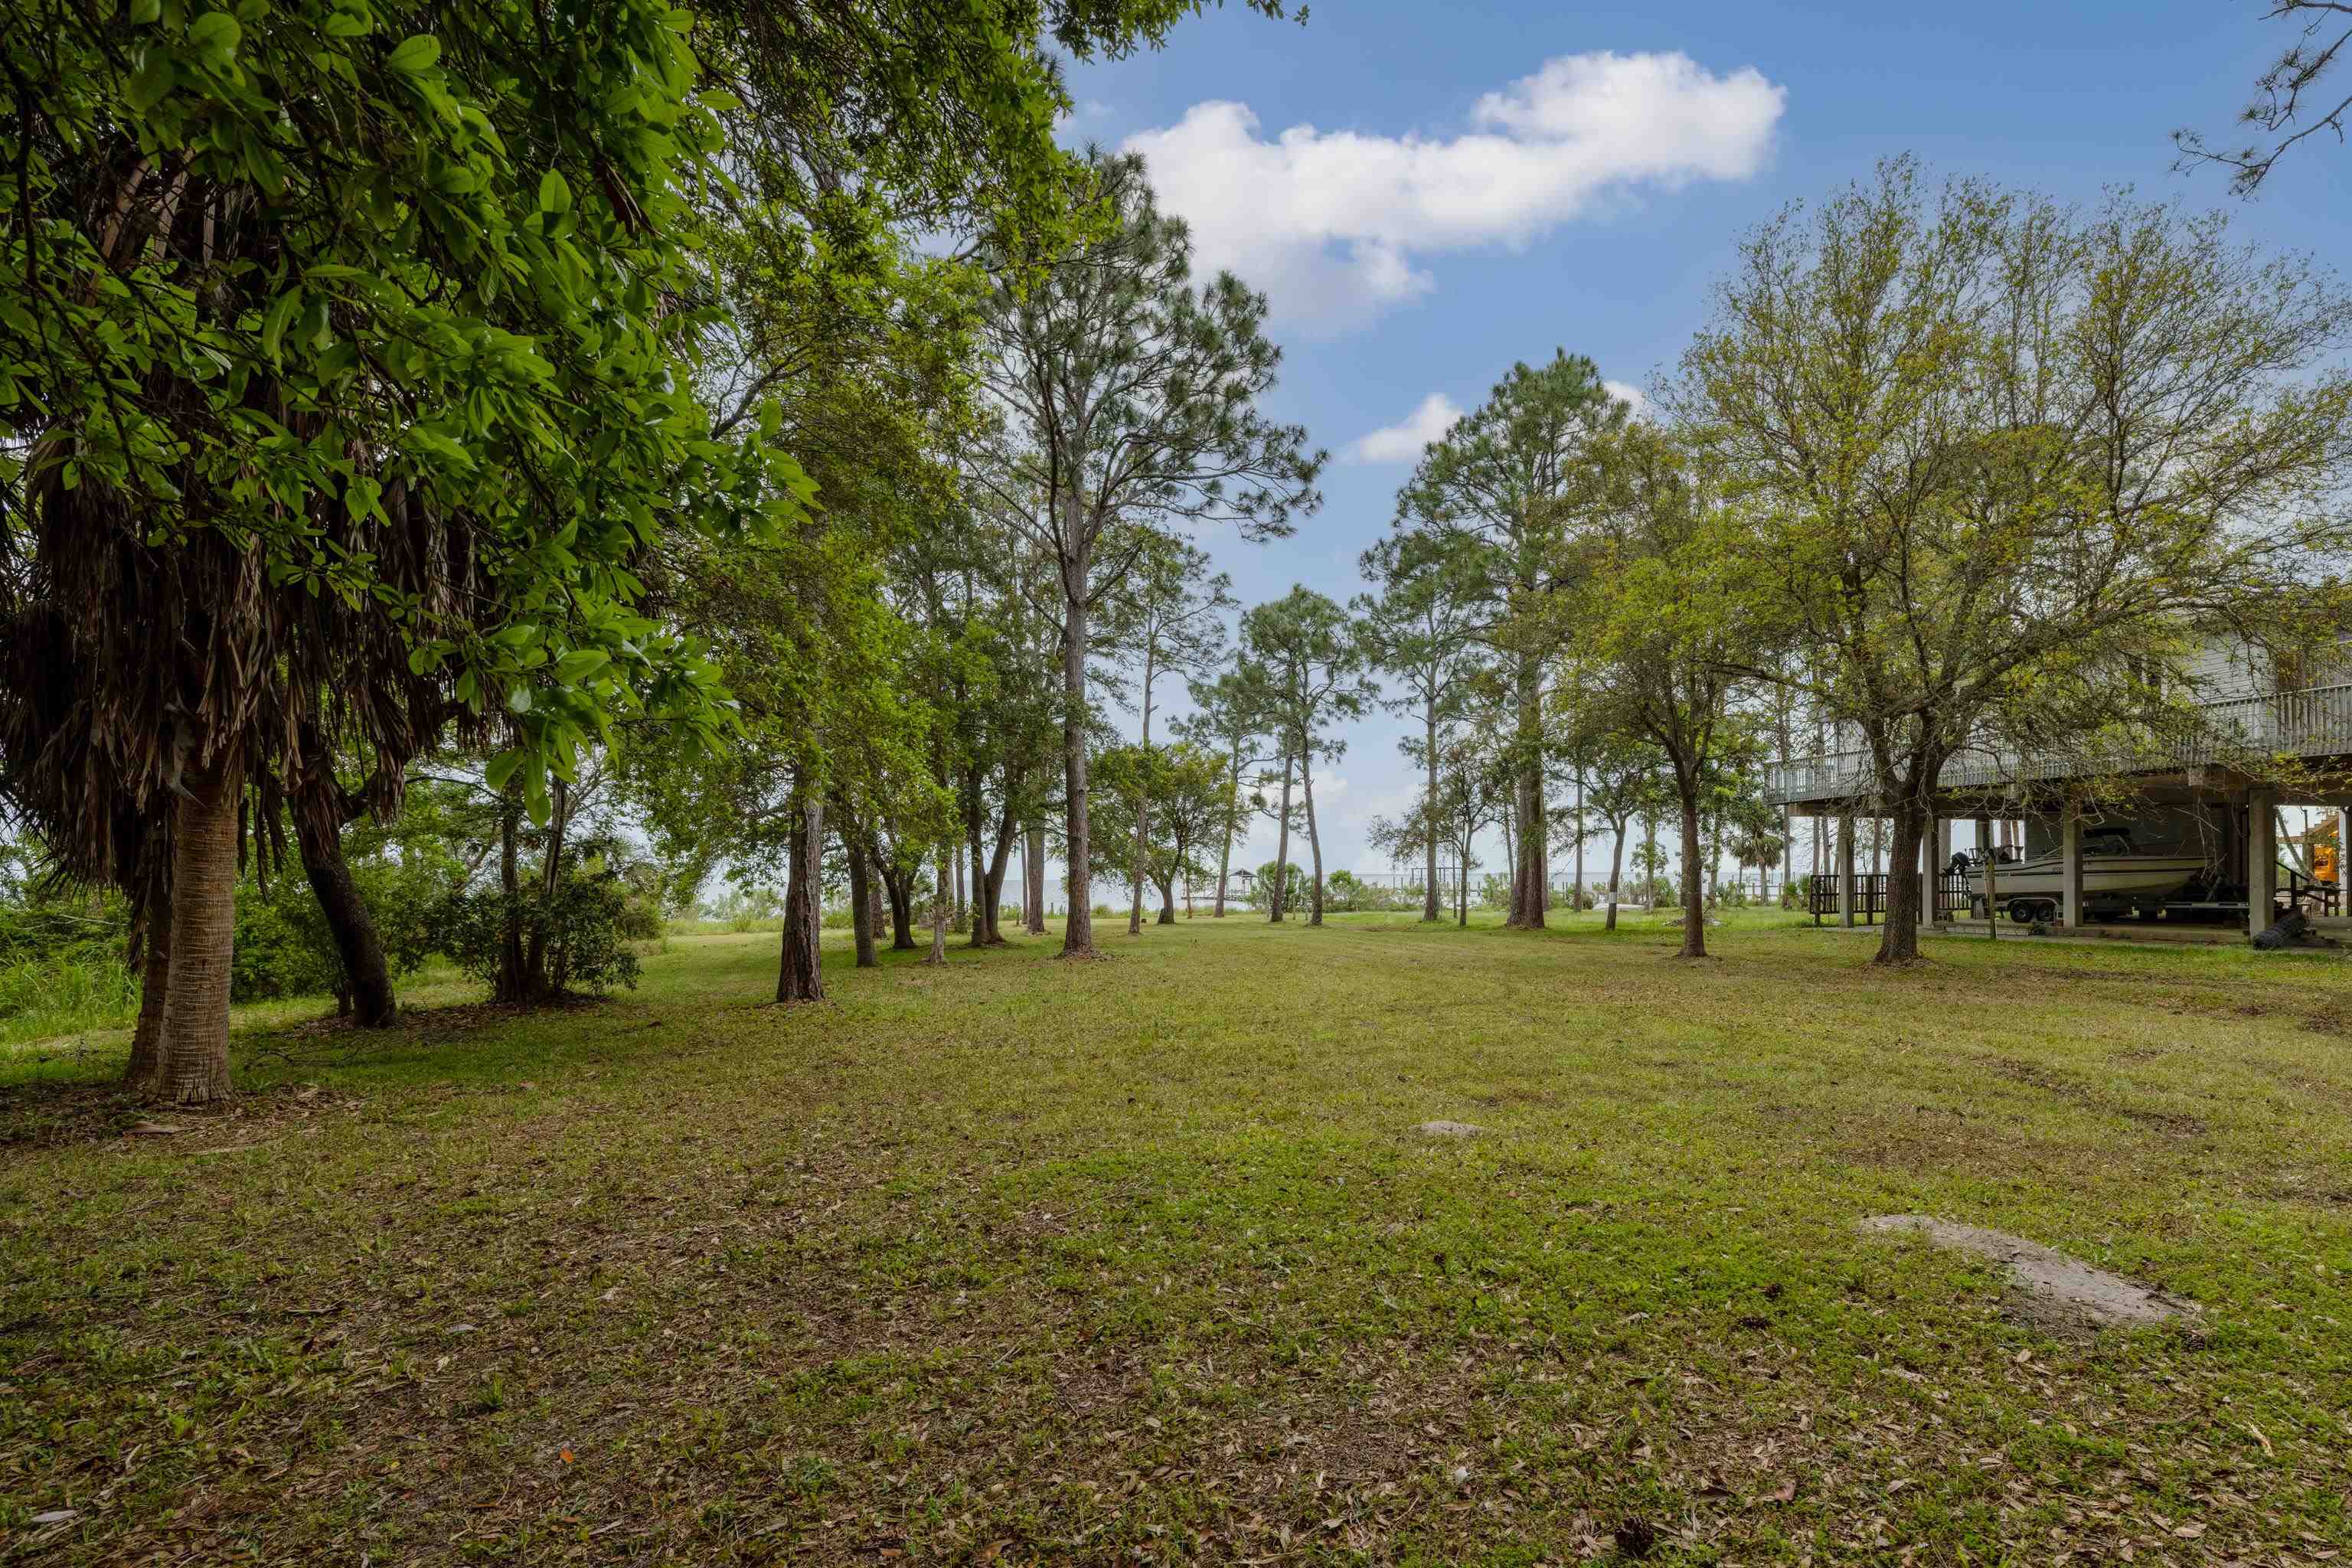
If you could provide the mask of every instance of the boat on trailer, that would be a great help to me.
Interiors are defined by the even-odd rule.
[[[2136,849],[2127,833],[2116,830],[2088,830],[2082,836],[2084,915],[2113,915],[2133,909],[2152,916],[2177,892],[2210,871],[2206,855]],[[1992,863],[1990,896],[2018,923],[2057,919],[2065,885],[2062,853],[2053,852],[2034,858]],[[1988,916],[1986,862],[1972,856],[1964,868],[1971,910],[1979,919]]]

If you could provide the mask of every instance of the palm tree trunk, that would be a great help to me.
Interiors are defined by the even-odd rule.
[[[218,758],[187,776],[187,793],[179,799],[173,841],[171,935],[166,1011],[161,1032],[160,1097],[171,1101],[194,1104],[228,1098],[229,994],[234,940],[241,770],[234,754]]]

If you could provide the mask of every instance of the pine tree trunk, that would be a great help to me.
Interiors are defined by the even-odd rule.
[[[1152,714],[1153,684],[1156,673],[1156,649],[1147,641],[1145,674],[1142,691],[1141,747],[1145,769],[1139,798],[1131,873],[1131,903],[1129,926],[1129,936],[1139,935],[1147,870],[1150,804],[1150,728]]]
[[[1515,796],[1517,823],[1512,910],[1506,924],[1517,929],[1542,929],[1545,925],[1548,831],[1543,819],[1542,773],[1541,668],[1537,660],[1523,658],[1517,675],[1517,741],[1521,751]]]
[[[1295,759],[1286,754],[1283,792],[1281,801],[1276,866],[1270,904],[1270,923],[1281,923],[1285,916],[1284,906],[1288,867],[1287,853]]]
[[[1301,771],[1304,802],[1312,860],[1309,926],[1318,927],[1323,925],[1324,909],[1323,868],[1319,847],[1319,836],[1312,790],[1311,752],[1302,752]]]
[[[298,808],[295,813],[297,839],[307,879],[316,897],[341,963],[352,1018],[361,1028],[388,1027],[396,1017],[396,1002],[382,938],[341,852],[339,829]]]
[[[823,1000],[824,994],[821,962],[823,801],[794,777],[788,860],[789,870],[776,998],[779,1003]]]
[[[1580,770],[1575,778],[1576,798],[1576,836],[1574,848],[1574,895],[1570,901],[1570,912],[1580,912],[1582,897],[1585,890],[1585,860],[1584,854],[1585,825],[1583,821],[1584,783]]]
[[[1020,837],[1018,859],[1020,892],[1020,905],[1017,916],[1017,925],[1025,932],[1029,930],[1034,910],[1030,889],[1031,861],[1024,831]]]
[[[861,851],[861,858],[866,871],[867,897],[867,928],[870,937],[878,943],[880,931],[887,919],[883,883],[878,866],[870,856],[864,856]]]
[[[845,833],[841,837],[848,874],[856,968],[878,967],[872,879],[866,858],[851,835]]]
[[[960,842],[954,848],[952,858],[954,898],[951,929],[959,934],[969,930],[970,904],[967,894],[965,846]]]
[[[159,1097],[181,1104],[206,1103],[229,1097],[229,994],[232,972],[241,771],[233,756],[221,758],[186,776],[186,792],[177,803],[173,845],[171,935],[165,1015],[162,1030]]]
[[[1222,838],[1220,862],[1216,885],[1213,918],[1224,919],[1234,826],[1234,816],[1237,812],[1239,797],[1238,784],[1242,742],[1237,737],[1233,746],[1229,766],[1228,809]]]
[[[1438,884],[1438,846],[1435,829],[1439,785],[1437,704],[1433,699],[1426,709],[1425,733],[1425,887],[1423,918],[1424,923],[1435,923],[1443,918]]]
[[[1024,858],[1024,871],[1029,883],[1028,915],[1025,928],[1029,935],[1045,934],[1045,832],[1042,824],[1033,824],[1028,829]]]
[[[123,1082],[127,1089],[144,1095],[159,1090],[162,1076],[162,1048],[169,986],[172,917],[168,857],[151,847],[148,854],[152,862],[144,905],[145,930],[141,1005]]]
[[[1512,911],[1517,908],[1519,897],[1519,863],[1516,826],[1517,810],[1516,785],[1514,785],[1514,804],[1511,809],[1502,814],[1499,825],[1506,839],[1506,863],[1509,867],[1507,901],[1505,910],[1507,926]],[[1466,880],[1466,858],[1463,875]]]
[[[1062,956],[1087,959],[1095,955],[1091,924],[1090,845],[1088,802],[1088,762],[1086,750],[1087,682],[1086,662],[1088,656],[1088,611],[1082,595],[1086,574],[1084,560],[1073,563],[1077,574],[1076,584],[1066,581],[1066,633],[1063,645],[1064,747],[1068,904]]]
[[[924,962],[928,964],[943,964],[946,961],[946,939],[950,911],[950,853],[944,847],[938,853],[936,873],[937,890],[932,906],[930,950]]]
[[[1608,905],[1603,930],[1612,932],[1616,931],[1624,843],[1623,824],[1618,824],[1612,835],[1612,849],[1608,887]]]
[[[1685,785],[1681,805],[1681,853],[1685,872],[1683,889],[1685,916],[1681,957],[1700,959],[1706,956],[1705,938],[1706,908],[1706,881],[1699,862],[1703,852],[1700,816],[1695,785]]]

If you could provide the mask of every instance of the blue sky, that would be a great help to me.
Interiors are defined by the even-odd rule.
[[[1145,150],[1164,202],[1194,221],[1203,253],[1271,294],[1286,370],[1270,411],[1302,423],[1333,455],[1322,509],[1285,542],[1208,542],[1246,603],[1278,595],[1297,581],[1341,599],[1361,589],[1357,555],[1389,526],[1395,489],[1410,471],[1416,409],[1475,406],[1510,363],[1563,348],[1592,356],[1610,378],[1638,386],[1678,355],[1744,232],[1790,201],[1822,196],[1897,153],[1916,153],[1936,174],[1968,173],[2087,202],[2114,184],[2231,211],[2241,237],[2328,257],[2352,238],[2352,152],[2315,139],[2280,166],[2257,201],[2235,202],[2219,171],[2174,175],[2169,132],[2184,124],[2221,132],[2289,34],[2253,0],[2159,5],[1984,3],[1934,10],[1888,4],[1377,5],[1323,0],[1304,27],[1231,8],[1183,25],[1164,51],[1072,71],[1079,109],[1064,135]],[[1384,869],[1363,838],[1371,816],[1404,805],[1412,786],[1391,722],[1359,726],[1321,798],[1327,868]],[[1271,832],[1261,829],[1244,864],[1271,858]]]

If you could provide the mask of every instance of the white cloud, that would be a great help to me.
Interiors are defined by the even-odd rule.
[[[1628,383],[1612,380],[1603,380],[1602,388],[1612,396],[1631,405],[1632,417],[1640,418],[1645,416],[1649,410],[1649,401],[1641,389]]]
[[[1366,463],[1410,462],[1417,460],[1426,446],[1440,439],[1465,413],[1442,393],[1434,393],[1425,397],[1406,418],[1396,424],[1373,430],[1349,445],[1345,453],[1349,460]]]
[[[1609,192],[1643,184],[1670,190],[1697,179],[1746,179],[1761,166],[1786,94],[1751,67],[1716,76],[1680,53],[1601,53],[1559,57],[1502,91],[1482,95],[1470,114],[1473,129],[1450,138],[1324,131],[1301,123],[1267,141],[1247,105],[1218,100],[1193,105],[1175,125],[1134,134],[1124,145],[1145,155],[1163,205],[1190,220],[1202,269],[1231,268],[1270,298],[1286,321],[1328,330],[1354,323],[1432,290],[1436,279],[1416,258],[1486,245],[1519,245],[1580,215]]]

